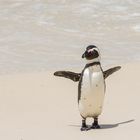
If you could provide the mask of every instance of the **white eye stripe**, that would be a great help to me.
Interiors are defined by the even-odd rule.
[[[95,49],[98,53],[99,51],[99,49],[98,48],[94,48],[94,51]]]

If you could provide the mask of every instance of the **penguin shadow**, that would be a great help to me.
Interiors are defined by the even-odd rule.
[[[121,125],[133,122],[134,121],[136,120],[132,119],[130,120],[121,122],[114,124],[100,124],[100,128],[101,127],[100,129],[108,129],[114,128],[119,126],[120,125]],[[79,125],[70,125],[68,126],[77,127],[82,127]],[[89,129],[90,130],[91,130],[90,127],[92,126],[88,125]]]
[[[134,121],[136,120],[133,119],[131,120],[125,121],[114,124],[103,124],[99,125],[101,126],[101,129],[109,129],[117,127],[120,125],[121,125],[133,122]]]

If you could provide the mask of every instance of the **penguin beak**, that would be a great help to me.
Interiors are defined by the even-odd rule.
[[[82,58],[85,58],[85,52],[82,56]]]

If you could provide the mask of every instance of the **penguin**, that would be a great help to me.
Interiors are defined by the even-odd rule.
[[[103,70],[101,66],[100,60],[101,60],[99,48],[97,46],[93,45],[88,45],[90,46],[87,46],[85,51],[82,56],[83,59],[86,59],[86,63],[87,62],[84,68],[81,73],[77,73],[69,71],[57,71],[53,74],[56,76],[64,77],[72,80],[75,82],[79,82],[78,87],[78,106],[79,110],[82,120],[81,131],[86,131],[90,129],[99,129],[100,127],[100,125],[98,123],[98,118],[99,116],[102,112],[104,99],[105,95],[105,91],[106,87],[105,80],[108,76],[117,71],[121,68],[121,66],[117,66],[104,71]],[[91,126],[89,127],[86,123],[86,119],[89,118],[93,118],[94,120]]]

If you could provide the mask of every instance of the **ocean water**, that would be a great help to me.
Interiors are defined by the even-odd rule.
[[[86,46],[92,44],[96,45],[100,48],[102,57],[102,66],[107,67],[114,65],[133,62],[140,62],[140,0],[0,0],[0,74],[8,74],[28,72],[34,72],[63,69],[82,69],[85,63],[86,62],[80,58]]]

